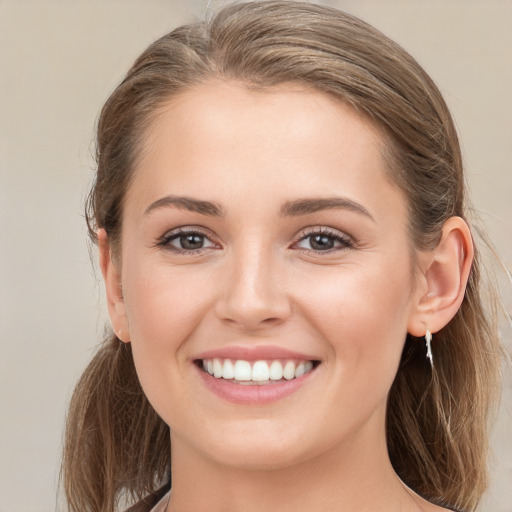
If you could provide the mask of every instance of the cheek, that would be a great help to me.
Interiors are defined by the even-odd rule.
[[[152,373],[157,368],[172,364],[178,360],[183,360],[185,356],[181,348],[193,334],[199,323],[211,306],[213,299],[213,292],[209,287],[210,279],[201,272],[183,268],[170,270],[167,265],[141,265],[125,266],[126,275],[131,277],[123,288],[133,350],[138,371]]]
[[[407,332],[407,322],[411,281],[408,275],[389,267],[379,266],[377,271],[365,265],[364,269],[350,268],[341,269],[329,277],[308,280],[305,284],[309,290],[302,303],[303,316],[307,319],[307,324],[315,332],[331,355],[325,368],[326,381],[334,385],[325,387],[323,399],[330,411],[329,426],[332,438],[336,438],[341,430],[347,435],[375,414],[384,420],[388,394],[396,375]],[[350,411],[351,419],[347,420],[347,411]]]
[[[412,278],[407,270],[410,264],[406,261],[396,264],[376,261],[371,264],[346,266],[324,272],[322,268],[314,275],[306,276],[301,284],[303,289],[301,302],[303,315],[316,331],[320,333],[344,371],[365,367],[365,371],[381,372],[380,368],[389,369],[388,379],[393,378],[400,358],[407,331],[407,327],[411,304],[411,294]]]
[[[211,295],[210,280],[200,272],[184,268],[171,271],[168,265],[152,265],[142,262],[142,264],[124,267],[128,278],[124,289],[134,362],[139,380],[146,396],[155,409],[168,425],[176,426],[176,419],[189,417],[189,411],[194,409],[193,395],[186,385],[190,377],[187,373],[189,366],[187,359],[190,342],[211,306]]]

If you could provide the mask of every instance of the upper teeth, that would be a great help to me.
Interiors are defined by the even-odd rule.
[[[233,379],[237,381],[252,381],[257,382],[272,381],[276,381],[284,379],[289,380],[299,377],[309,372],[313,369],[313,361],[299,361],[289,360],[285,361],[275,360],[270,361],[262,360],[251,362],[244,360],[236,360],[215,358],[213,359],[203,359],[202,364],[205,371],[216,378],[229,379]]]

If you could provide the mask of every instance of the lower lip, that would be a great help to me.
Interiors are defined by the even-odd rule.
[[[247,385],[235,383],[229,380],[215,378],[198,367],[194,365],[202,380],[209,390],[223,399],[234,403],[248,405],[260,405],[275,402],[290,396],[303,386],[312,376],[315,372],[315,369],[297,378],[287,381],[275,381],[268,384],[258,385]]]

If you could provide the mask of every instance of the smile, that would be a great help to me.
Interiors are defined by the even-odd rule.
[[[193,361],[198,376],[209,391],[226,401],[241,405],[260,406],[282,400],[292,396],[308,383],[312,383],[317,380],[318,369],[321,365],[321,361],[313,357],[278,347],[266,346],[251,347],[235,346],[210,351],[196,356]]]
[[[217,379],[222,379],[230,382],[234,384],[251,385],[260,385],[271,384],[286,381],[291,381],[311,372],[315,367],[318,362],[309,360],[263,360],[249,361],[241,359],[234,360],[229,358],[206,358],[201,360],[197,360],[196,363],[205,372]]]

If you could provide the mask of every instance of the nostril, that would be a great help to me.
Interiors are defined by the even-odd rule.
[[[278,315],[273,314],[269,315],[268,307],[264,309],[251,308],[244,309],[239,307],[238,309],[224,310],[218,310],[217,315],[223,322],[229,325],[236,326],[242,330],[247,332],[254,331],[258,331],[262,329],[277,326],[286,321],[290,314],[286,313]]]
[[[290,299],[277,278],[276,272],[271,269],[272,264],[264,264],[262,257],[268,258],[268,254],[262,255],[251,254],[239,255],[237,261],[241,268],[233,268],[230,276],[225,280],[215,307],[217,317],[228,324],[236,324],[239,328],[248,331],[274,326],[284,321],[290,316],[291,310]]]

